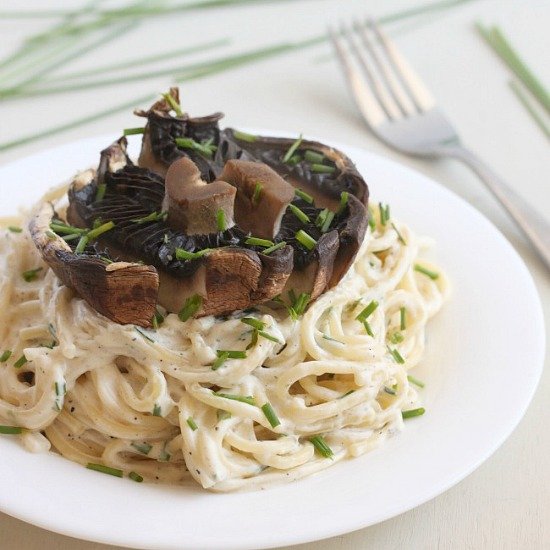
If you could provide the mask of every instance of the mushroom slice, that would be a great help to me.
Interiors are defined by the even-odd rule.
[[[288,206],[295,196],[295,189],[266,164],[240,160],[228,160],[219,178],[237,187],[237,195],[235,203],[235,219],[240,228],[251,233],[255,236],[268,239],[274,238],[279,232],[282,218]]]
[[[73,289],[94,309],[114,322],[121,324],[133,324],[145,327],[150,327],[155,312],[159,280],[157,272],[153,267],[135,263],[117,262],[107,263],[100,257],[74,253],[68,244],[59,236],[52,233],[50,225],[56,213],[51,204],[45,203],[30,221],[29,228],[32,238],[42,257],[64,284]]]
[[[227,230],[235,225],[233,213],[236,188],[224,181],[215,181],[209,184],[201,179],[201,174],[194,162],[187,158],[183,157],[173,163],[167,171],[165,185],[165,196],[162,210],[168,213],[168,223],[172,228],[181,230],[189,235],[214,233]]]

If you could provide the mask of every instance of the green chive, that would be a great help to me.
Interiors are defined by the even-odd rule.
[[[271,426],[274,428],[281,424],[273,408],[269,402],[266,402],[261,408],[261,409],[266,417]]]
[[[304,313],[307,306],[311,298],[310,294],[306,293],[301,293],[297,299],[294,299],[292,305],[290,309],[291,316],[295,319],[299,318]]]
[[[57,238],[57,236],[53,231],[49,230],[48,229],[45,233],[47,237],[51,240],[53,240]]]
[[[333,338],[328,335],[323,333],[322,337],[327,340],[330,341],[331,341],[344,345],[344,343],[338,340]]]
[[[250,237],[246,239],[245,244],[246,244],[254,246],[258,246],[268,248],[274,247],[274,243],[270,240],[253,237]]]
[[[403,305],[401,308],[400,306],[400,330],[405,330],[406,328],[406,309]]]
[[[425,383],[411,375],[408,375],[407,378],[409,382],[421,388],[423,388],[425,387]]]
[[[389,221],[390,217],[390,206],[388,205],[384,206],[381,202],[379,205],[380,219],[381,225],[385,226],[388,221]]]
[[[325,158],[323,154],[310,150],[306,150],[304,154],[304,159],[308,162],[315,164],[322,164]]]
[[[131,221],[134,223],[141,224],[151,222],[165,221],[167,217],[167,212],[153,212],[148,215],[144,217],[133,220]]]
[[[365,320],[378,308],[379,304],[377,301],[373,300],[356,316],[356,320],[362,322]]]
[[[397,233],[398,239],[402,244],[406,246],[407,244],[406,242],[397,228],[393,222],[391,222],[391,225],[392,227],[395,231]]]
[[[266,325],[265,323],[257,319],[249,317],[241,318],[241,322],[254,328],[258,330],[264,330]]]
[[[57,396],[62,396],[66,394],[66,384],[64,381],[62,384],[58,382],[55,382],[54,384],[55,392]]]
[[[8,230],[13,233],[20,233],[22,232],[22,228],[15,226],[8,226]]]
[[[77,234],[82,235],[88,231],[84,229],[71,226],[58,222],[53,222],[49,224],[51,230],[58,234],[71,234],[69,235]]]
[[[225,362],[229,357],[229,353],[225,352],[218,355],[217,359],[214,362],[211,367],[212,370],[216,370],[220,368]]]
[[[81,237],[81,234],[71,234],[67,235],[63,235],[63,237],[62,238],[67,242],[74,240]]]
[[[219,358],[220,355],[227,354],[228,358],[235,359],[245,359],[247,356],[246,351],[234,350],[217,350],[216,352]]]
[[[124,136],[135,135],[143,134],[146,128],[142,127],[135,127],[133,128],[127,128],[123,130],[123,134]]]
[[[151,445],[147,443],[138,443],[133,442],[131,445],[133,447],[139,452],[145,455],[148,455],[152,448],[152,445]]]
[[[368,224],[371,230],[371,232],[374,232],[376,228],[376,222],[374,217],[374,213],[371,207],[369,205],[368,210],[368,216],[369,214],[368,220]]]
[[[143,482],[143,477],[137,473],[133,471],[131,471],[128,475],[128,477],[134,481],[139,483]]]
[[[328,211],[321,227],[321,232],[325,234],[328,230],[335,216],[335,213],[331,211]]]
[[[191,430],[195,431],[199,428],[198,427],[196,423],[192,417],[190,417],[192,416],[188,417],[186,421]]]
[[[431,279],[433,280],[437,280],[439,276],[439,274],[424,267],[419,264],[415,264],[414,266],[414,270],[427,276]]]
[[[251,201],[252,201],[252,204],[256,205],[259,201],[262,190],[262,185],[260,182],[256,182],[255,186]]]
[[[384,387],[384,392],[385,392],[391,395],[396,395],[396,391],[392,388],[385,386]]]
[[[12,356],[12,351],[10,350],[5,350],[0,357],[0,363],[4,363],[5,362]]]
[[[347,205],[349,200],[349,192],[345,191],[341,193],[340,200],[339,208],[338,212],[340,213],[343,212]]]
[[[300,134],[298,138],[289,148],[284,156],[282,160],[283,163],[287,163],[298,149],[300,146],[303,140],[302,134]]]
[[[230,394],[215,392],[214,395],[218,397],[241,402],[254,406],[256,406],[255,400],[253,396],[242,396]]]
[[[200,258],[211,251],[212,249],[208,248],[195,252],[189,252],[185,250],[180,248],[176,248],[175,253],[176,259],[181,260],[192,260]]]
[[[298,188],[296,188],[295,191],[295,195],[297,196],[306,202],[310,204],[314,204],[314,199],[312,196]]]
[[[313,444],[315,448],[323,457],[328,458],[333,458],[333,452],[326,442],[322,436],[318,435],[310,438],[309,441]]]
[[[29,270],[22,273],[22,277],[26,282],[30,282],[36,279],[39,272],[43,270],[43,267],[33,269]]]
[[[18,369],[28,362],[27,358],[23,355],[13,364],[14,368]]]
[[[297,241],[304,246],[307,250],[313,250],[318,242],[306,232],[300,229],[295,235]]]
[[[191,138],[181,137],[183,138],[176,138],[175,141],[177,146],[183,148],[190,149],[196,151],[209,158],[211,158],[213,154],[218,148],[210,142],[206,140],[200,143]]]
[[[404,364],[406,362],[405,361],[397,349],[391,349],[388,345],[387,347],[388,352],[392,355],[392,356],[396,363],[400,364]]]
[[[537,111],[533,105],[531,100],[526,92],[524,92],[520,84],[516,81],[510,80],[508,83],[510,87],[516,96],[535,122],[544,133],[550,140],[550,127],[543,118],[542,114]]]
[[[88,244],[88,238],[86,235],[82,235],[75,249],[75,254],[79,254],[84,252],[85,249]]]
[[[299,208],[293,204],[289,204],[289,207],[292,213],[303,223],[309,223],[310,221],[309,217]]]
[[[264,338],[279,344],[282,344],[282,342],[277,338],[264,331],[260,330],[259,329],[258,334]]]
[[[258,138],[258,136],[240,131],[238,130],[233,130],[233,135],[236,139],[250,143],[251,143],[255,142]]]
[[[294,166],[298,164],[302,159],[301,155],[297,154],[295,154],[288,160],[287,164],[291,166]]]
[[[0,434],[12,435],[21,434],[23,430],[21,427],[10,426],[0,425]]]
[[[122,478],[123,476],[123,472],[122,470],[106,466],[99,464],[92,463],[88,463],[86,467],[88,469],[96,471],[117,477]]]
[[[311,172],[315,173],[326,174],[332,174],[336,172],[336,167],[332,166],[328,166],[323,164],[311,164]]]
[[[155,340],[148,335],[141,329],[139,327],[135,326],[135,330],[146,340],[152,343],[155,343]]]
[[[217,420],[220,421],[230,418],[231,418],[231,413],[222,409],[217,409]]]
[[[278,250],[282,248],[287,245],[286,241],[282,241],[262,251],[262,254],[267,255],[271,254],[273,252]]]
[[[87,233],[87,236],[88,240],[93,240],[95,239],[104,233],[110,230],[115,227],[115,225],[113,221],[109,221],[109,222],[104,223],[96,228],[91,230]]]
[[[182,309],[178,315],[179,319],[184,322],[196,314],[200,309],[202,305],[202,297],[196,294],[191,297],[187,299]]]
[[[364,320],[362,320],[362,322],[368,335],[372,337],[374,337],[374,334],[370,325],[366,319]]]
[[[216,214],[216,218],[217,228],[219,232],[223,232],[227,229],[227,225],[225,212],[221,209],[219,209]]]
[[[389,338],[390,342],[394,344],[396,344],[400,343],[404,340],[404,336],[399,332],[394,332]]]
[[[152,320],[152,324],[154,329],[157,330],[164,321],[164,316],[160,313],[158,309],[156,309],[155,313],[153,316]]]
[[[178,116],[182,117],[183,113],[180,105],[170,93],[166,93],[161,95],[164,97],[164,98],[170,105],[172,109],[176,114]]]
[[[155,404],[152,412],[153,416],[157,416],[160,417],[161,415],[161,407],[159,404]]]
[[[416,408],[418,409],[414,409],[403,411],[402,412],[402,418],[405,419],[423,415],[425,413],[425,409],[423,408]]]
[[[256,346],[258,341],[259,336],[258,335],[258,330],[256,329],[255,328],[252,332],[251,339],[250,343],[246,346],[246,350],[248,350]]]

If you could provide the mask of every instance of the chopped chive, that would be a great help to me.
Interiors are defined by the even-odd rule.
[[[135,127],[133,128],[127,128],[123,130],[123,134],[124,136],[135,135],[143,134],[146,128],[142,127]]]
[[[186,421],[191,430],[195,431],[199,428],[198,427],[196,423],[193,418],[193,417],[189,416]]]
[[[227,229],[227,225],[225,212],[221,209],[219,209],[216,214],[216,218],[217,228],[219,232],[223,232]]]
[[[225,352],[217,355],[219,356],[217,358],[214,362],[211,367],[212,370],[218,370],[225,362],[229,357],[229,352]]]
[[[392,227],[395,231],[398,237],[398,239],[402,244],[406,246],[407,244],[406,242],[397,228],[393,222],[391,222],[391,225]]]
[[[309,223],[310,221],[309,217],[299,208],[293,204],[289,204],[289,207],[292,213],[303,223]]]
[[[24,354],[13,364],[14,368],[18,369],[28,362],[28,361]]]
[[[145,455],[148,455],[152,448],[152,445],[151,445],[147,443],[138,443],[132,442],[131,445],[133,447],[139,452]]]
[[[431,279],[433,280],[437,280],[439,276],[439,274],[426,268],[419,264],[415,264],[414,266],[414,270],[427,276]]]
[[[298,188],[296,188],[295,191],[295,195],[297,196],[306,202],[310,204],[314,204],[314,199],[312,196]]]
[[[391,388],[387,386],[384,386],[384,392],[385,392],[391,395],[396,395],[396,393],[395,389]]]
[[[15,226],[8,226],[8,230],[13,233],[20,233],[23,231],[22,228]]]
[[[400,330],[406,330],[406,309],[403,305],[401,308],[400,306]]]
[[[255,142],[258,138],[258,136],[244,132],[238,130],[234,130],[233,135],[236,139],[250,143],[251,143]]]
[[[323,164],[311,164],[311,172],[315,173],[326,174],[332,174],[336,171],[336,167],[332,166],[328,166]]]
[[[295,235],[296,240],[307,249],[312,250],[316,247],[317,241],[307,233],[300,229]]]
[[[322,164],[325,158],[323,154],[310,150],[306,150],[304,154],[304,159],[308,162],[315,164]]]
[[[330,341],[331,341],[344,345],[344,343],[336,339],[335,339],[324,333],[323,333],[322,337],[327,340]]]
[[[4,363],[5,362],[12,356],[12,351],[10,350],[5,350],[0,357],[0,363]]]
[[[349,192],[345,191],[341,193],[340,200],[339,208],[338,212],[340,213],[344,211],[348,203],[349,199]]]
[[[143,477],[139,474],[133,471],[131,471],[128,475],[128,477],[134,481],[139,483],[143,482]]]
[[[178,315],[179,319],[184,322],[193,316],[198,312],[202,305],[202,297],[196,294],[186,300],[184,306],[181,310]]]
[[[86,235],[82,235],[76,247],[74,252],[77,254],[83,253],[88,243],[88,238]]]
[[[0,425],[0,434],[12,435],[21,434],[23,430],[24,429],[20,427],[10,426]]]
[[[176,114],[178,116],[183,116],[183,113],[180,105],[170,93],[164,93],[166,94],[162,94],[164,98],[169,104]]]
[[[152,414],[154,416],[161,416],[161,407],[159,404],[155,404],[153,409]]]
[[[217,420],[220,421],[230,418],[231,418],[231,413],[222,409],[217,409]]]
[[[153,327],[156,331],[161,326],[164,321],[164,316],[160,313],[158,309],[156,309],[154,316],[153,314],[152,323]]]
[[[176,248],[175,253],[176,259],[181,260],[192,260],[200,258],[211,251],[210,247],[196,252],[189,252],[181,248]]]
[[[286,153],[282,159],[283,163],[287,163],[298,149],[301,144],[303,140],[302,134],[299,135],[299,136],[289,148]]]
[[[425,413],[425,409],[423,408],[419,408],[415,409],[412,409],[404,411],[402,411],[402,418],[405,419],[423,415]]]
[[[83,234],[87,232],[87,230],[82,228],[73,227],[60,222],[51,222],[50,225],[50,229],[54,231],[55,233],[60,234]]]
[[[294,166],[298,164],[302,159],[301,155],[297,154],[295,154],[288,160],[287,164],[291,166]]]
[[[362,322],[364,321],[378,308],[379,304],[376,300],[371,300],[371,302],[356,316],[356,320]]]
[[[333,458],[333,452],[326,442],[322,436],[318,435],[310,438],[309,441],[313,444],[315,448],[323,457],[328,458]]]
[[[123,476],[123,471],[119,469],[106,466],[99,464],[92,463],[88,463],[86,467],[88,469],[96,471],[117,477],[122,478]]]
[[[252,204],[256,205],[259,201],[263,186],[260,182],[256,182],[251,200]]]
[[[274,247],[274,243],[272,241],[255,237],[250,237],[246,239],[245,244],[251,245],[254,246],[258,246],[268,248]]]
[[[261,408],[264,414],[271,426],[272,427],[274,428],[281,424],[273,408],[269,402],[266,402]]]
[[[218,397],[241,402],[254,406],[256,406],[255,400],[253,396],[242,396],[236,395],[217,392],[213,394]]]
[[[328,211],[326,215],[322,225],[320,229],[322,233],[326,233],[328,230],[335,216],[335,213],[331,211]]]
[[[391,343],[396,344],[400,343],[404,340],[404,336],[399,332],[395,332],[391,335],[390,335],[389,339]]]
[[[245,359],[247,356],[246,351],[234,350],[217,350],[216,352],[219,358],[222,354],[227,354],[228,358],[235,359]]]
[[[155,343],[155,340],[148,335],[141,329],[139,327],[135,326],[134,329],[146,340],[152,343]]]
[[[165,441],[164,447],[159,454],[159,456],[158,460],[161,461],[166,462],[170,461],[171,456],[166,450],[166,443]]]
[[[550,138],[550,126],[545,121],[542,114],[537,111],[534,106],[532,101],[519,83],[511,79],[508,83],[513,92],[527,111],[531,116],[533,120],[546,135],[546,137]]]
[[[374,213],[371,207],[369,205],[368,210],[368,224],[371,230],[371,232],[374,232],[376,228],[376,222],[374,217]]]
[[[62,396],[66,394],[66,384],[64,381],[61,385],[59,382],[55,382],[54,386],[56,395],[58,396]]]
[[[261,336],[264,338],[279,344],[283,344],[282,343],[279,339],[272,335],[262,330],[259,330],[258,332],[259,336]]]
[[[257,345],[258,339],[259,337],[257,328],[252,331],[251,339],[250,343],[246,346],[246,350],[248,350],[252,348]]]
[[[286,241],[282,241],[262,251],[263,255],[268,255],[282,248],[287,245]]]
[[[67,242],[74,240],[81,237],[81,234],[78,234],[74,233],[76,234],[63,235],[63,237],[62,238]]]
[[[26,282],[30,282],[36,279],[39,272],[43,270],[43,269],[44,268],[41,267],[37,268],[25,271],[22,273],[22,277]]]
[[[165,221],[167,217],[167,212],[153,212],[148,215],[144,217],[133,220],[131,221],[134,223],[141,224],[151,222]]]
[[[306,293],[301,293],[297,299],[294,299],[291,307],[289,312],[294,319],[298,319],[301,315],[302,316],[311,298],[310,294]]]
[[[95,197],[95,201],[98,202],[104,199],[107,187],[105,183],[101,183],[103,184],[98,184],[96,193]]]
[[[87,237],[90,241],[95,239],[104,233],[110,230],[115,227],[115,225],[113,221],[109,221],[91,230],[87,233]]]
[[[241,322],[254,328],[258,330],[264,330],[266,325],[265,323],[257,319],[249,317],[241,318]]]
[[[423,388],[425,387],[425,383],[411,375],[407,375],[407,378],[409,382],[421,388]]]
[[[406,362],[405,361],[397,349],[392,349],[388,346],[386,346],[388,351],[392,356],[396,363],[400,364],[404,364]]]
[[[315,225],[319,228],[322,227],[322,226],[329,211],[326,207],[318,214],[315,221]]]
[[[175,138],[176,145],[179,147],[196,151],[209,158],[211,158],[213,154],[218,148],[210,142],[206,141],[199,143],[193,139],[185,137]]]
[[[383,203],[380,202],[378,206],[379,206],[380,218],[381,225],[385,226],[388,221],[389,221],[390,217],[390,207],[391,206],[387,205],[384,207]]]
[[[51,240],[53,240],[57,238],[57,236],[53,231],[49,230],[48,229],[45,233],[47,237]]]
[[[374,337],[374,334],[371,327],[369,323],[365,318],[362,322],[368,335],[371,337]]]

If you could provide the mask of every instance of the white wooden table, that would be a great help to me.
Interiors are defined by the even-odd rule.
[[[454,121],[465,141],[513,184],[519,193],[550,217],[550,143],[523,110],[507,86],[509,74],[473,31],[474,20],[500,24],[546,84],[550,83],[549,39],[550,7],[548,0],[498,1],[478,0],[439,14],[408,20],[388,28]],[[550,393],[549,360],[544,376],[527,414],[509,440],[478,470],[445,494],[403,515],[373,527],[322,542],[299,546],[304,550],[376,548],[381,549],[550,549],[550,438],[548,400]],[[307,135],[325,136],[386,155],[426,173],[472,203],[498,227],[519,251],[534,277],[543,302],[547,320],[550,316],[550,274],[546,272],[512,223],[474,176],[455,162],[428,163],[398,156],[370,137],[351,102],[335,62],[329,58],[330,47],[326,44],[183,85],[182,102],[186,110],[198,116],[222,109],[229,125],[302,131]],[[412,7],[419,2],[408,0],[303,0],[153,19],[119,41],[80,60],[75,67],[85,69],[115,56],[132,57],[139,49],[157,52],[216,37],[231,36],[235,50],[322,34],[327,24],[349,15],[369,13],[380,15]],[[0,142],[90,113],[134,97],[165,89],[170,81],[162,78],[131,85],[0,104]],[[7,550],[106,550],[111,547],[57,535],[0,514],[0,548]],[[48,147],[86,136],[119,131],[136,123],[126,112],[0,155],[0,165]],[[29,32],[41,29],[40,22],[0,23],[0,55]],[[25,5],[45,7],[77,6],[79,1],[32,0]],[[1,9],[20,8],[21,2],[3,0]],[[528,323],[529,319],[514,319],[511,311],[511,332],[515,323]],[[53,498],[51,514],[56,512]]]

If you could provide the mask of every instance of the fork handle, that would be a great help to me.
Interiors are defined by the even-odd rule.
[[[506,209],[535,248],[550,271],[550,223],[538,212],[534,209],[522,198],[498,175],[483,161],[471,151],[459,145],[454,145],[443,149],[443,154],[461,161],[467,165],[476,173],[502,205]]]

